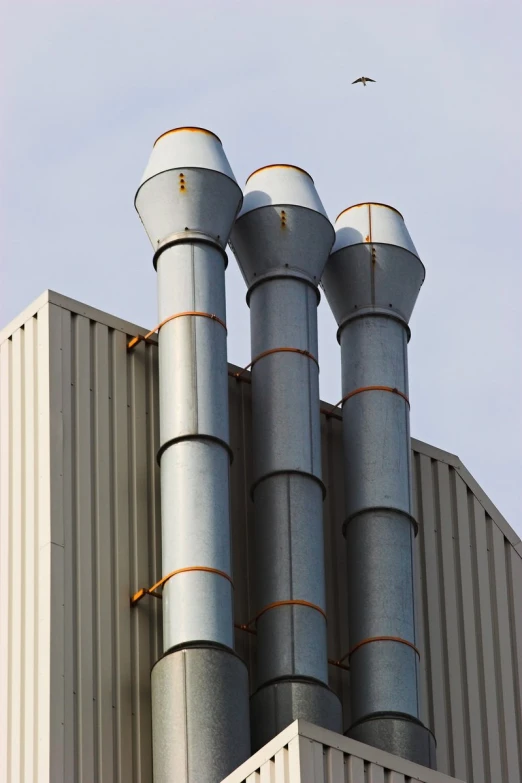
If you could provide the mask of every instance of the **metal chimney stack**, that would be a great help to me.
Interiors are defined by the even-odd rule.
[[[163,591],[163,621],[164,655],[152,669],[153,766],[155,783],[218,783],[250,755],[247,667],[233,651],[233,620],[229,502],[229,445],[225,294],[226,243],[243,198],[217,136],[198,128],[180,128],[162,135],[156,142],[134,203],[154,248],[154,265],[158,274],[159,346],[161,510],[163,576],[169,576]]]
[[[251,701],[253,749],[259,748],[295,719],[300,718],[336,731],[342,731],[341,705],[328,686],[322,510],[324,487],[321,478],[321,459],[317,329],[318,284],[335,236],[309,174],[293,166],[270,166],[256,171],[247,181],[243,208],[232,231],[231,244],[248,287],[251,324],[254,483],[257,601],[257,689]]]
[[[419,656],[415,638],[413,548],[417,525],[412,513],[407,348],[410,333],[408,323],[426,273],[399,212],[381,204],[360,204],[343,211],[336,221],[336,240],[321,282],[339,327],[338,336],[341,345],[346,508],[344,531],[347,542],[349,585],[349,613],[352,722],[348,736],[429,767],[435,767],[435,740],[419,718]]]

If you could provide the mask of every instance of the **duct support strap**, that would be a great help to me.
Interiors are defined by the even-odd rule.
[[[343,430],[345,462],[346,521],[343,528],[347,543],[349,586],[349,615],[352,725],[347,734],[354,738],[429,767],[435,767],[435,741],[430,731],[420,722],[419,653],[416,647],[414,597],[413,548],[417,528],[412,512],[407,352],[409,335],[408,322],[424,277],[424,269],[399,213],[383,205],[367,204],[343,211],[336,224],[336,241],[321,282],[338,323],[342,362]]]
[[[220,143],[213,133],[187,127],[163,135],[156,143],[136,198],[136,207],[153,246],[158,281],[159,331],[159,374],[161,509],[164,656],[155,664],[152,674],[153,783],[218,783],[249,756],[248,703],[248,679],[245,664],[233,653],[233,618],[229,494],[228,370],[227,365],[225,291],[226,242],[242,197]]]
[[[253,451],[254,472],[252,492],[255,508],[257,669],[257,689],[251,700],[253,749],[258,749],[295,719],[303,719],[338,732],[342,727],[340,702],[328,687],[328,673],[322,509],[324,487],[321,478],[320,410],[317,353],[317,284],[333,240],[333,231],[307,173],[285,165],[258,170],[247,182],[244,207],[233,229],[231,244],[248,287],[247,299],[251,315]]]

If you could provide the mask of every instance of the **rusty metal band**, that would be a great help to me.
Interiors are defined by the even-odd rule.
[[[214,133],[204,128],[199,127],[195,126],[184,126],[167,130],[160,135],[155,141],[153,147],[162,139],[167,136],[175,133],[184,132],[192,132],[205,134],[213,137],[218,140],[221,145],[221,139]],[[390,209],[394,209],[391,206]]]
[[[148,594],[161,599],[161,595],[155,592],[158,588],[162,587],[173,577],[183,573],[196,572],[202,572],[214,574],[222,577],[229,581],[233,588],[234,587],[232,579],[226,572],[211,567],[201,566],[193,566],[189,567],[185,567],[171,572],[163,577],[157,582],[149,588],[142,588],[131,597],[131,606],[136,605],[143,596]]]
[[[238,372],[234,374],[236,378],[240,378],[242,374],[248,370],[253,368],[256,363],[263,358],[270,355],[283,352],[290,353],[296,353],[304,356],[312,360],[317,366],[319,369],[319,364],[317,358],[307,350],[289,347],[280,347],[267,350],[259,354],[246,366]]]
[[[362,387],[353,390],[342,398],[336,405],[335,407],[343,406],[346,401],[355,396],[363,392],[370,391],[382,391],[392,393],[397,395],[404,399],[410,408],[410,403],[408,397],[401,391],[394,387],[375,385]]]
[[[351,648],[348,654],[348,658],[350,658],[356,650],[367,644],[375,642],[381,642],[385,641],[399,643],[410,647],[418,656],[420,659],[420,653],[417,647],[411,642],[400,637],[388,636],[375,636],[377,637],[372,637],[362,640]]]
[[[269,604],[262,608],[248,624],[249,626],[256,622],[264,614],[268,611],[278,607],[295,605],[310,608],[318,612],[327,620],[326,614],[321,607],[305,600],[294,599],[290,600],[277,601]]]
[[[181,317],[202,317],[210,319],[221,325],[227,333],[227,326],[219,317],[214,314],[198,311],[186,311],[174,314],[165,319],[144,336],[140,335],[136,336],[130,340],[127,347],[129,351],[131,349],[137,344],[142,341],[147,341],[167,323]]]

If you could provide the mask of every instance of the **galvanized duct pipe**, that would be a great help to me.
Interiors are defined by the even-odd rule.
[[[318,285],[335,234],[308,174],[292,166],[269,166],[254,173],[246,184],[244,205],[232,231],[231,244],[248,287],[251,322],[254,485],[257,601],[257,688],[251,703],[253,748],[260,747],[298,717],[339,732],[342,724],[340,703],[328,687],[328,677],[323,540],[320,423],[317,351],[317,321]]]
[[[233,620],[229,502],[229,442],[225,294],[226,242],[243,198],[218,138],[206,130],[182,127],[161,136],[156,142],[134,203],[155,251],[154,262],[158,277],[159,321],[164,323],[159,332],[160,442],[162,558],[163,575],[172,574],[163,589],[163,620],[164,654],[152,670],[153,765],[155,783],[218,783],[250,755],[247,668],[233,651]]]
[[[336,222],[336,240],[321,282],[339,327],[342,361],[343,414],[346,508],[344,531],[347,542],[349,585],[349,614],[352,721],[348,736],[432,768],[435,764],[435,741],[419,719],[419,657],[415,636],[413,550],[416,525],[412,512],[407,353],[408,323],[426,273],[400,214],[389,206],[363,203],[342,212]]]

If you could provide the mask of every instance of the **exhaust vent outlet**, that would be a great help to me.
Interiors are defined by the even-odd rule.
[[[407,347],[410,333],[408,323],[426,273],[400,214],[395,209],[381,204],[360,204],[343,211],[336,221],[336,239],[321,282],[339,327],[338,338],[341,346],[346,513],[344,524],[348,558],[351,707],[351,725],[348,736],[423,765],[435,768],[435,742],[432,733],[420,722],[419,655],[415,634],[413,549],[417,526],[412,509]]]
[[[162,566],[166,580],[162,600],[164,654],[152,670],[152,718],[154,783],[218,783],[250,756],[247,667],[233,652],[233,621],[229,495],[229,434],[225,291],[226,243],[243,198],[217,136],[200,128],[179,128],[162,135],[155,144],[134,203],[154,249],[153,259],[158,279],[159,348],[160,446]]]
[[[279,165],[259,169],[247,180],[243,207],[232,231],[231,244],[248,289],[251,322],[253,441],[256,567],[257,689],[251,700],[253,748],[258,749],[295,719],[302,719],[338,732],[342,730],[341,706],[328,684],[323,527],[322,509],[324,490],[321,475],[321,457],[317,330],[318,284],[335,236],[309,174],[295,167]]]

